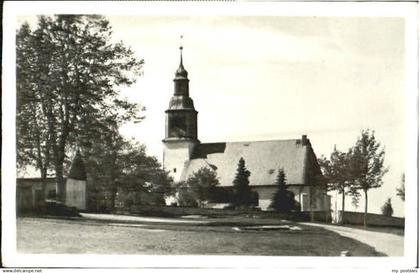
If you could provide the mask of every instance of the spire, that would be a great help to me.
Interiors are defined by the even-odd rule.
[[[181,35],[180,38],[180,48],[179,46],[180,54],[180,64],[175,74],[175,80],[180,79],[187,79],[188,73],[185,69],[183,65],[183,57],[182,53],[183,49],[182,42],[183,35]]]
[[[179,48],[180,50],[180,66],[183,66],[183,59],[182,52],[183,48],[182,43]],[[182,36],[181,37],[182,39]]]
[[[180,52],[180,66],[184,67],[183,66],[183,62],[182,49],[183,51],[182,41],[183,35],[181,35],[180,38],[180,48],[179,46]]]

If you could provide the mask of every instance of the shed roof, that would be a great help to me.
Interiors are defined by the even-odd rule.
[[[41,183],[44,181],[46,181],[48,183],[56,183],[56,178],[54,177],[41,178],[37,177],[31,177],[27,178],[17,178],[16,180],[17,184],[28,184]]]

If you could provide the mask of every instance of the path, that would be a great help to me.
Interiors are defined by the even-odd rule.
[[[323,224],[313,223],[302,223],[302,224],[320,227],[336,232],[342,236],[354,239],[367,244],[375,248],[378,252],[382,252],[388,256],[404,256],[404,236],[387,233],[371,231],[360,229],[342,226],[327,225]]]
[[[133,216],[126,215],[104,214],[84,213],[80,213],[85,219],[96,220],[114,221],[135,222],[141,222],[164,223],[168,223],[177,224],[175,223],[184,224],[204,224],[208,223],[208,221],[198,220],[170,218],[149,217]]]

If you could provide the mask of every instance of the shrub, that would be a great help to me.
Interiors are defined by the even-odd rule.
[[[384,205],[381,208],[382,214],[385,216],[392,216],[393,214],[393,210],[391,202],[391,198],[388,198]]]

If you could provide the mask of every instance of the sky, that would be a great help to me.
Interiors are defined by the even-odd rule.
[[[335,146],[344,152],[354,144],[362,129],[374,129],[376,138],[386,148],[385,165],[389,167],[382,188],[369,191],[369,211],[377,214],[387,198],[391,198],[395,216],[404,216],[404,203],[395,194],[405,167],[405,67],[404,20],[400,18],[366,17],[324,17],[308,16],[304,17],[250,16],[227,17],[215,16],[181,16],[177,17],[141,16],[107,16],[113,29],[113,39],[122,41],[133,49],[137,56],[145,61],[144,72],[136,84],[122,90],[122,95],[146,108],[144,121],[137,124],[127,124],[120,130],[126,137],[132,137],[146,145],[148,153],[162,160],[165,117],[164,112],[173,93],[173,77],[179,63],[180,34],[182,38],[184,66],[189,73],[190,93],[198,113],[198,136],[201,142],[243,141],[299,138],[304,134],[308,135],[317,156],[329,155]],[[346,210],[355,210],[347,197]],[[358,211],[363,210],[365,201],[361,198]],[[335,208],[335,193],[330,193],[334,199],[331,207]]]

